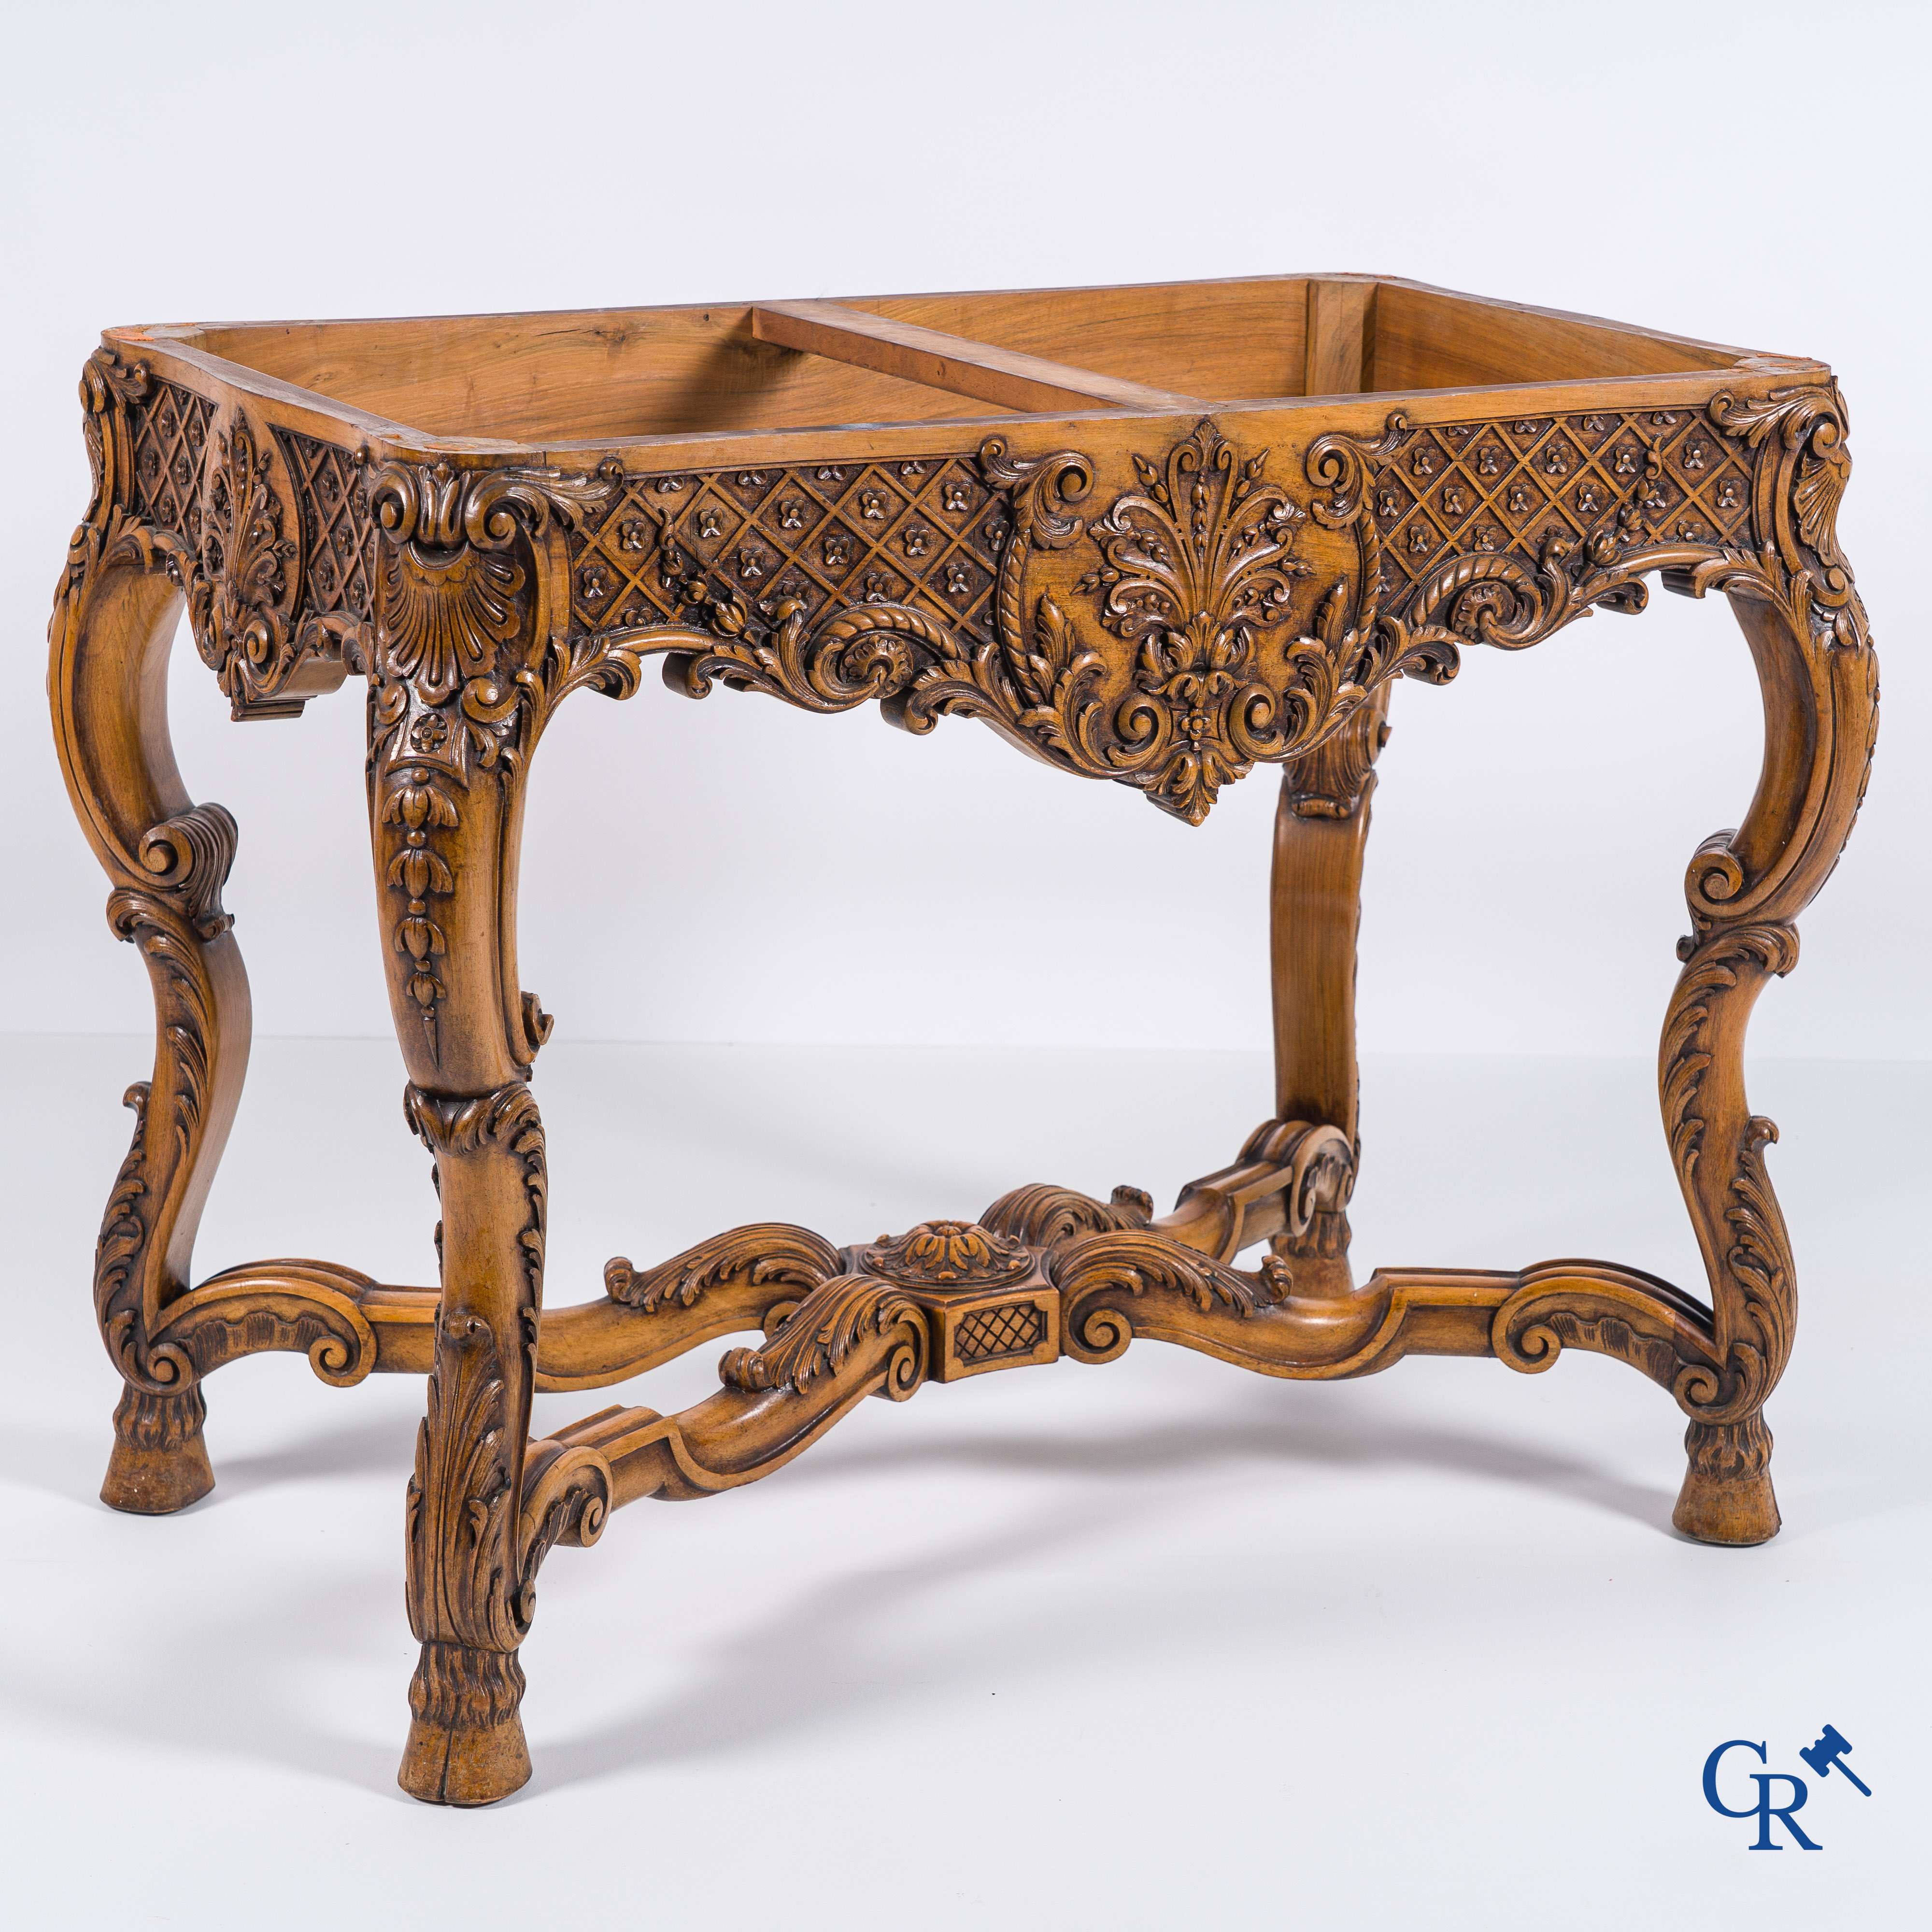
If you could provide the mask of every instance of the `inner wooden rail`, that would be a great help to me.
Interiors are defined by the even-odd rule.
[[[1100,407],[1162,412],[1208,410],[1211,406],[1202,400],[879,316],[829,300],[760,303],[752,311],[754,338],[1023,412],[1048,413]]]
[[[1054,412],[1102,407],[1148,411],[1210,411],[1210,401],[885,316],[832,300],[765,302],[753,306],[751,323],[755,339],[1022,412]],[[1360,393],[1372,388],[1376,284],[1371,277],[1349,276],[1308,281],[1302,394],[1310,396]],[[1176,357],[1184,362],[1188,346],[1184,340],[1173,344]]]

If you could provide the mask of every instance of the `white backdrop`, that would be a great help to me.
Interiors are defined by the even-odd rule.
[[[11,1027],[136,1031],[150,1024],[144,976],[103,928],[104,884],[63,801],[39,686],[47,597],[86,482],[73,381],[104,322],[424,313],[1366,268],[1831,361],[1849,393],[1858,472],[1841,524],[1887,664],[1888,724],[1864,814],[1842,868],[1804,926],[1805,963],[1760,1009],[1753,1048],[1784,1055],[1925,1057],[1925,680],[1910,573],[1932,520],[1916,415],[1927,283],[1921,13],[1901,7],[1558,7],[980,4],[946,14],[867,5],[472,4],[43,9],[10,28],[7,322],[16,457],[4,475],[11,559],[0,586],[17,667],[0,767],[16,937],[0,964]],[[572,1038],[1248,1046],[1266,1037],[1264,883],[1274,781],[1258,772],[1191,832],[1120,788],[1064,781],[963,722],[915,742],[865,712],[826,721],[725,692],[693,706],[650,682],[628,706],[573,700],[538,758],[526,837],[522,970]],[[1749,662],[1726,612],[1660,596],[1639,621],[1601,616],[1516,658],[1474,651],[1450,688],[1401,688],[1377,804],[1364,928],[1360,1025],[1368,1050],[1649,1053],[1674,970],[1683,868],[1700,837],[1739,818],[1754,784],[1759,724]],[[361,789],[362,707],[352,686],[292,723],[236,728],[184,634],[172,682],[177,742],[191,790],[232,808],[243,832],[230,890],[262,1032],[387,1033]]]

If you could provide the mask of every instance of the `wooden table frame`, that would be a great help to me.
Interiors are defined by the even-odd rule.
[[[427,1376],[427,1408],[407,1498],[407,1612],[421,1645],[401,1783],[425,1800],[488,1803],[527,1778],[518,1654],[548,1552],[592,1544],[624,1503],[712,1496],[773,1472],[867,1396],[1066,1355],[1098,1364],[1151,1336],[1269,1375],[1316,1380],[1372,1373],[1412,1353],[1489,1356],[1534,1373],[1574,1347],[1618,1356],[1668,1389],[1690,1420],[1678,1528],[1709,1543],[1756,1543],[1778,1528],[1762,1409],[1792,1346],[1794,1265],[1742,1076],[1746,1022],[1764,981],[1796,963],[1795,919],[1833,867],[1862,800],[1876,725],[1877,672],[1834,518],[1850,470],[1843,401],[1826,367],[1362,276],[394,322],[111,329],[81,382],[94,489],[60,578],[50,632],[53,718],[71,802],[112,884],[109,924],[147,963],[158,1018],[154,1073],[127,1093],[137,1124],[106,1211],[94,1276],[96,1314],[123,1387],[104,1499],[125,1510],[178,1510],[211,1487],[202,1384],[222,1364],[261,1350],[301,1350],[338,1387],[380,1370]],[[516,883],[525,779],[545,722],[573,690],[630,697],[654,655],[673,689],[700,698],[718,680],[824,712],[870,702],[914,733],[962,712],[1059,769],[1121,782],[1193,824],[1258,762],[1283,766],[1270,896],[1276,1085],[1271,1116],[1164,1216],[1144,1195],[1023,1186],[981,1215],[853,1247],[784,1225],[742,1226],[646,1268],[614,1259],[599,1300],[544,1312],[544,1133],[526,1080],[551,1023],[516,973]],[[1351,1272],[1346,1210],[1359,1159],[1353,996],[1359,877],[1391,681],[1448,682],[1466,644],[1522,649],[1591,610],[1640,611],[1651,575],[1677,592],[1726,596],[1760,674],[1766,726],[1762,776],[1742,823],[1697,848],[1658,1064],[1664,1126],[1708,1272],[1709,1302],[1613,1262],[1560,1259],[1519,1270]],[[290,718],[354,672],[368,680],[370,823],[408,1120],[434,1158],[441,1286],[388,1286],[330,1262],[272,1259],[194,1282],[190,1252],[248,1056],[249,988],[221,896],[237,836],[229,813],[186,794],[167,736],[165,668],[182,608],[237,718]],[[722,1358],[720,1392],[676,1415],[620,1406],[530,1440],[532,1394],[611,1384],[721,1336],[763,1330]]]

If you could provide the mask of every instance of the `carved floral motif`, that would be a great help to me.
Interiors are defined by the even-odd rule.
[[[1243,460],[1209,422],[1170,449],[1162,470],[1138,454],[1132,459],[1142,489],[1123,496],[1090,527],[1102,562],[1075,586],[1077,592],[1100,593],[1104,622],[1126,642],[1139,644],[1132,694],[1122,702],[1113,722],[1120,742],[1109,757],[1124,771],[1159,767],[1150,792],[1168,810],[1198,823],[1224,784],[1280,752],[1287,736],[1279,699],[1259,661],[1262,633],[1288,617],[1294,581],[1310,575],[1312,566],[1292,554],[1303,511],[1278,486],[1262,481],[1266,451]]]
[[[296,654],[291,624],[299,576],[299,545],[283,528],[285,511],[271,442],[259,440],[239,418],[215,434],[215,458],[206,471],[199,523],[197,565],[188,586],[190,621],[200,652],[238,710],[266,702],[288,680]]]
[[[866,1270],[897,1281],[951,1286],[998,1282],[1031,1273],[1036,1258],[1018,1241],[991,1232],[978,1224],[950,1220],[922,1223],[897,1239],[885,1239],[862,1250],[860,1258]]]

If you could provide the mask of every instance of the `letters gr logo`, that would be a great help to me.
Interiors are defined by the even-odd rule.
[[[1717,1786],[1720,1765],[1728,1751],[1739,1748],[1754,1752],[1761,1762],[1768,1762],[1765,1744],[1732,1739],[1719,1745],[1708,1755],[1703,1768],[1702,1785],[1705,1797],[1712,1809],[1725,1816],[1738,1819],[1756,1817],[1759,1824],[1758,1834],[1750,1850],[1779,1851],[1785,1848],[1772,1837],[1772,1819],[1780,1818],[1799,1847],[1809,1851],[1822,1847],[1808,1836],[1793,1815],[1806,1803],[1809,1790],[1803,1780],[1792,1774],[1761,1772],[1748,1774],[1759,1790],[1756,1804],[1735,1810],[1722,1802]],[[1780,1783],[1789,1784],[1792,1790],[1788,1803],[1781,1808],[1772,1802],[1772,1786]]]
[[[1738,1748],[1754,1753],[1760,1763],[1768,1763],[1765,1744],[1734,1738],[1718,1746],[1706,1758],[1702,1772],[1702,1790],[1708,1805],[1722,1816],[1736,1819],[1756,1818],[1759,1828],[1750,1850],[1783,1850],[1772,1834],[1772,1820],[1777,1818],[1799,1847],[1809,1851],[1822,1849],[1797,1822],[1795,1814],[1806,1804],[1810,1791],[1804,1779],[1789,1772],[1754,1772],[1747,1774],[1757,1788],[1756,1802],[1736,1809],[1724,1803],[1717,1787],[1720,1769],[1726,1754]],[[1844,1761],[1852,1745],[1828,1724],[1817,1742],[1798,1754],[1817,1777],[1823,1778],[1834,1768],[1866,1796],[1872,1796],[1869,1789]],[[1781,1805],[1773,1802],[1772,1787],[1780,1784],[1790,1786],[1787,1802]]]

